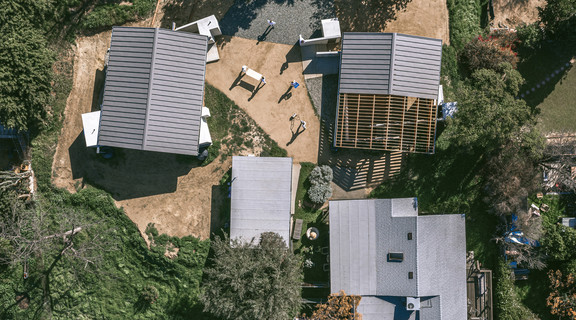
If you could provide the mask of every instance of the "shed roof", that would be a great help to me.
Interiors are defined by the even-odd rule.
[[[99,145],[191,155],[197,155],[201,111],[203,104],[205,67],[206,61],[207,37],[196,34],[153,28],[123,27],[113,27],[109,59],[107,69],[98,142]]]
[[[404,307],[400,304],[396,309],[387,307],[390,303],[401,304],[400,300],[391,297],[421,297],[430,301],[430,307],[421,309],[420,313],[421,319],[466,319],[466,286],[465,233],[464,220],[461,215],[447,215],[417,216],[417,203],[415,198],[399,199],[345,200],[330,202],[330,260],[331,292],[343,290],[348,293],[369,297],[378,297],[380,300],[368,299],[369,304],[363,307],[371,314],[375,314],[377,310],[383,310],[383,314],[365,319],[397,319]],[[394,262],[387,259],[390,252],[401,252],[404,256],[403,262]],[[409,279],[408,272],[413,272],[413,279]],[[431,315],[442,314],[440,318]],[[411,233],[411,241],[407,233]],[[388,315],[393,310],[393,316]]]
[[[442,40],[395,33],[359,33],[347,32],[343,34],[339,88],[340,93],[392,95],[431,99],[437,99],[440,74],[442,47]]]
[[[231,205],[230,239],[241,239],[248,242],[254,240],[255,244],[259,243],[260,234],[264,232],[274,232],[278,234],[288,243],[289,239],[292,177],[292,158],[262,157],[246,157],[234,156],[232,162]]]

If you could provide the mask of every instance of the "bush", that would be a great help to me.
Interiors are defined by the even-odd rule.
[[[505,36],[492,36],[485,38],[478,36],[479,37],[467,43],[460,53],[459,60],[463,70],[467,75],[471,75],[475,71],[482,69],[487,69],[499,72],[502,71],[501,64],[506,62],[510,64],[515,68],[517,61],[517,54],[511,49],[513,48],[515,39]]]
[[[133,0],[131,5],[108,4],[95,7],[94,10],[87,15],[82,22],[81,25],[84,30],[97,30],[123,24],[127,22],[136,20],[148,16],[155,8],[156,1],[152,0]]]
[[[510,270],[507,265],[503,260],[500,260],[496,273],[497,279],[493,282],[496,284],[494,290],[495,304],[496,318],[503,320],[514,320],[523,319],[527,320],[538,319],[525,305],[523,305],[514,287],[514,281],[511,276]]]
[[[531,49],[529,50],[537,49],[540,45],[543,38],[543,34],[537,22],[532,24],[524,24],[517,28],[517,35],[518,41],[522,49]]]
[[[313,169],[309,175],[309,179],[311,186],[308,192],[308,196],[312,202],[319,204],[325,203],[332,195],[332,188],[330,182],[332,181],[333,175],[332,169],[326,165],[318,166]]]
[[[152,304],[157,301],[157,300],[159,296],[159,292],[157,288],[151,285],[147,285],[143,290],[141,293],[141,297],[143,301],[147,303]]]
[[[481,6],[478,0],[448,0],[447,5],[449,12],[450,35],[451,45],[459,50],[467,43],[475,37],[480,31],[480,14]]]

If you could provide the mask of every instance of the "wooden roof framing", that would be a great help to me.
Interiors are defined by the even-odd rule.
[[[341,147],[421,153],[434,153],[437,108],[433,99],[409,97],[393,95],[372,94],[340,93],[337,121],[337,129],[335,137],[335,147]]]

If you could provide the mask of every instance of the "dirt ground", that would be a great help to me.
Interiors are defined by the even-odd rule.
[[[53,163],[53,183],[74,193],[85,182],[101,187],[110,193],[119,207],[123,207],[130,219],[136,223],[140,231],[144,231],[148,223],[155,223],[159,232],[177,236],[191,235],[203,238],[209,238],[212,214],[218,218],[218,203],[225,199],[213,199],[220,196],[215,187],[222,176],[231,166],[231,160],[221,163],[217,160],[205,167],[198,167],[193,158],[175,155],[127,150],[119,150],[112,160],[104,160],[95,154],[95,150],[86,148],[82,131],[81,114],[96,110],[98,97],[103,81],[104,56],[109,45],[111,32],[107,31],[90,37],[77,38],[75,51],[73,88],[67,102],[64,125],[61,132]],[[129,25],[136,26],[150,26],[152,18]],[[162,11],[159,11],[156,26],[161,23]]]
[[[319,126],[319,120],[309,99],[302,72],[299,47],[287,45],[264,42],[257,44],[258,41],[226,36],[219,39],[220,61],[207,65],[206,80],[224,93],[251,116],[265,132],[283,148],[288,151],[288,156],[293,157],[294,162],[317,162],[318,152]],[[266,84],[254,95],[251,89],[258,83],[248,76],[238,77],[243,64],[265,76]],[[301,120],[306,122],[306,130],[295,136],[299,123],[290,121],[291,117],[295,112]],[[288,96],[284,95],[289,87],[292,80],[296,80],[301,86],[290,91]],[[283,95],[288,99],[281,99]]]
[[[538,7],[542,7],[545,6],[545,0],[494,0],[493,4],[494,6],[494,27],[507,27],[514,28],[523,23],[529,24],[538,20]]]
[[[387,23],[383,31],[386,32],[396,32],[441,39],[444,44],[449,44],[449,15],[445,0],[414,0],[407,4],[405,10],[397,13],[396,19]]]
[[[111,32],[104,32],[93,36],[78,38],[74,49],[74,85],[67,102],[64,125],[62,129],[53,163],[53,183],[74,193],[86,183],[101,187],[110,193],[118,205],[124,208],[126,213],[142,233],[150,222],[154,223],[160,232],[178,236],[191,235],[207,239],[222,202],[226,200],[217,187],[222,176],[231,167],[230,159],[222,163],[217,160],[205,167],[200,167],[193,158],[175,155],[119,149],[112,160],[103,160],[91,149],[86,149],[82,132],[81,114],[97,109],[99,92],[104,78],[103,70],[105,52],[109,45]],[[207,65],[206,80],[231,98],[243,109],[297,162],[305,161],[318,162],[319,121],[310,102],[302,73],[299,47],[263,42],[231,37],[222,37],[219,41],[221,61]],[[437,0],[415,0],[386,27],[387,32],[404,32],[448,40],[447,14],[444,2]],[[197,0],[190,3],[178,0],[162,1],[153,25],[167,27],[173,21],[180,25],[213,13],[221,17],[233,0],[217,1]],[[238,76],[243,64],[265,75],[267,83],[253,97],[249,87],[252,83],[246,76],[241,80]],[[306,130],[294,135],[299,123],[292,124],[289,119],[295,113],[306,122]],[[131,25],[134,26],[151,26],[153,17]],[[291,80],[299,81],[300,87],[287,92]],[[429,18],[430,11],[435,13],[434,19]],[[428,18],[419,18],[426,13]]]

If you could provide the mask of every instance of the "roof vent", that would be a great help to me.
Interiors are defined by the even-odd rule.
[[[409,311],[415,311],[420,310],[420,298],[411,297],[407,297],[406,300],[406,310]]]

